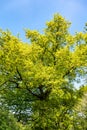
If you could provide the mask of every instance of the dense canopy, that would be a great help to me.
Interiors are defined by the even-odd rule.
[[[78,32],[74,35],[71,35],[69,31],[70,23],[59,14],[55,14],[53,19],[46,23],[46,27],[43,33],[37,32],[39,31],[26,29],[25,31],[27,40],[28,38],[30,43],[25,43],[21,40],[14,36],[8,31],[4,31],[0,30],[0,106],[3,106],[11,112],[17,120],[19,122],[25,126],[28,125],[25,129],[38,130],[73,130],[71,129],[78,130],[82,130],[82,129],[86,130],[87,126],[85,121],[87,117],[87,113],[78,110],[82,105],[83,99],[85,98],[84,93],[86,91],[86,87],[87,65],[87,36],[86,29],[82,32]],[[79,82],[83,77],[83,86],[77,90],[75,84]],[[82,125],[81,125],[84,120],[84,129]],[[79,108],[79,104],[80,102],[80,106]],[[84,113],[83,115],[80,113]]]

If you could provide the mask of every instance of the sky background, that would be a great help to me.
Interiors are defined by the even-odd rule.
[[[20,38],[25,41],[25,37],[24,28],[35,29],[42,31],[45,26],[46,21],[50,21],[55,13],[59,13],[68,20],[72,23],[70,31],[73,33],[79,31],[83,31],[84,26],[87,21],[87,0],[0,0],[0,28],[2,28],[4,30],[9,29],[14,35],[18,35],[16,34],[20,33]]]

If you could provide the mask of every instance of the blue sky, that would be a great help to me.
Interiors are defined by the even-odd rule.
[[[48,21],[53,18],[53,14],[58,13],[59,13],[68,20],[72,23],[71,28],[71,33],[73,33],[77,31],[83,31],[84,26],[87,21],[87,0],[0,0],[0,28],[4,29],[4,30],[8,29],[15,35],[18,33],[20,33],[20,39],[21,37],[24,41],[25,40],[24,35],[24,28],[35,29],[42,31],[45,26],[46,21]]]

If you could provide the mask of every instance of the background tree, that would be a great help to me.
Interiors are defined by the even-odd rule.
[[[76,105],[74,111],[74,126],[73,124],[74,128],[74,129],[79,130],[86,130],[87,128],[87,122],[86,124],[87,120],[87,86],[82,86],[79,91],[81,93],[82,92],[83,94],[84,95],[80,94],[82,95],[82,99],[81,97],[79,101]]]

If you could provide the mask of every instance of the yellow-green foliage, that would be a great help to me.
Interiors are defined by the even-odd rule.
[[[37,30],[26,30],[26,36],[29,40],[29,43],[25,43],[20,40],[16,37],[12,36],[12,34],[8,31],[5,32],[1,30],[0,35],[0,85],[1,93],[5,96],[3,96],[13,111],[17,112],[22,111],[22,115],[19,120],[23,120],[28,117],[23,116],[23,111],[26,116],[27,110],[30,110],[30,127],[34,130],[53,130],[64,129],[71,130],[73,119],[71,115],[73,113],[71,112],[78,99],[78,95],[77,97],[76,91],[73,86],[74,81],[80,76],[86,75],[87,67],[87,33],[82,33],[84,32],[77,33],[73,36],[69,33],[68,28],[69,30],[70,23],[63,18],[63,17],[58,14],[56,14],[52,20],[46,23],[46,28],[44,29],[44,33],[40,34]],[[68,125],[67,120],[69,123]],[[28,120],[29,122],[29,117]]]

